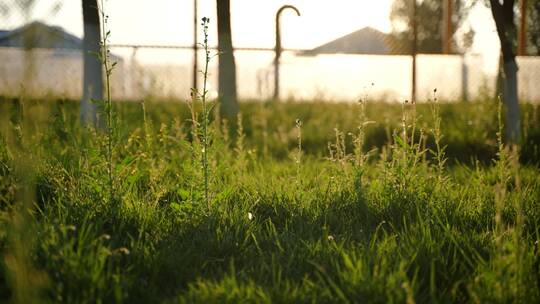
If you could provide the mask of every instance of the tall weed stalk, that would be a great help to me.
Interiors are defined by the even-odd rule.
[[[208,101],[208,78],[209,74],[208,70],[210,61],[213,56],[211,57],[208,42],[208,27],[210,19],[203,16],[201,24],[203,31],[204,38],[202,43],[198,44],[203,48],[205,56],[205,61],[204,68],[201,72],[203,77],[203,85],[202,92],[198,92],[195,88],[192,91],[192,102],[189,106],[191,111],[192,131],[193,143],[195,150],[199,150],[197,147],[200,143],[200,153],[195,151],[195,155],[200,155],[201,170],[203,177],[203,184],[204,200],[207,208],[210,208],[209,185],[209,146],[210,142],[209,121],[209,115],[212,110],[214,105]],[[199,122],[195,101],[200,101],[202,109],[201,110],[201,121]]]
[[[109,16],[106,14],[104,0],[101,0],[98,8],[100,13],[101,31],[100,51],[98,57],[105,71],[105,91],[106,99],[101,102],[103,106],[103,111],[105,115],[106,141],[106,158],[108,182],[108,190],[109,200],[113,200],[115,191],[114,190],[114,182],[115,178],[113,170],[114,165],[113,160],[113,150],[115,130],[114,121],[114,112],[111,95],[111,78],[112,72],[118,62],[111,62],[109,45],[110,33],[107,26]]]
[[[369,158],[370,152],[366,153],[363,151],[366,140],[366,127],[373,122],[367,119],[366,111],[366,107],[368,99],[366,94],[364,98],[359,100],[360,113],[358,119],[357,134],[352,134],[353,138],[354,153],[355,173],[355,188],[360,190],[362,183],[362,177],[364,173],[365,169],[365,164]]]
[[[441,144],[443,136],[441,129],[441,121],[440,108],[436,94],[438,89],[434,89],[433,94],[433,103],[431,109],[434,125],[432,130],[432,134],[434,138],[435,144],[435,151],[430,149],[430,153],[435,157],[437,164],[437,174],[439,182],[441,182],[443,178],[443,173],[446,161],[445,152],[446,147]]]

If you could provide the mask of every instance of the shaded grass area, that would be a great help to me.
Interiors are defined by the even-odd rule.
[[[37,299],[60,302],[255,302],[396,302],[540,302],[540,227],[539,120],[540,108],[524,104],[523,126],[524,142],[520,152],[497,146],[497,105],[484,102],[465,104],[441,104],[439,110],[448,166],[439,172],[435,150],[433,105],[367,104],[364,120],[359,106],[350,104],[296,103],[270,104],[248,103],[242,104],[242,133],[235,122],[212,125],[210,157],[210,209],[204,203],[199,144],[191,131],[190,115],[186,105],[175,103],[146,103],[146,117],[139,103],[119,104],[116,108],[118,127],[115,131],[115,194],[107,194],[103,133],[79,128],[77,104],[71,101],[5,101],[0,105],[3,123],[0,150],[0,242],[3,254],[0,293],[3,299]],[[361,152],[354,150],[353,136],[362,124],[365,135]],[[298,151],[297,117],[302,121],[302,151]]]

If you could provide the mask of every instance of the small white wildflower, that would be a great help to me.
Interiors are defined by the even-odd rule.
[[[118,248],[117,251],[121,254],[129,255],[130,253],[129,249],[125,247],[120,247],[122,248]]]
[[[254,217],[252,213],[250,212],[248,212],[248,218],[249,220],[253,220]]]
[[[330,235],[329,234],[327,238],[328,240],[329,241],[334,241],[334,236]]]
[[[76,231],[76,226],[72,225],[68,225],[67,227],[66,225],[66,230],[69,231]]]

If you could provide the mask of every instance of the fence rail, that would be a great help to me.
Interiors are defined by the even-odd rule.
[[[281,81],[282,97],[304,100],[315,99],[334,101],[355,101],[366,96],[371,99],[394,101],[410,100],[412,56],[354,55],[337,54],[329,55],[304,56],[301,51],[285,51],[281,60]],[[165,98],[188,99],[192,86],[193,62],[193,49],[166,46],[160,47],[129,45],[114,45],[112,49],[113,59],[119,62],[113,74],[113,95],[118,99],[138,99],[150,96]],[[80,97],[82,82],[82,54],[81,50],[57,49],[37,49],[30,51],[14,48],[0,48],[0,60],[5,63],[0,66],[0,95],[18,95],[23,89],[27,95],[63,95],[75,99]],[[417,55],[417,91],[419,102],[433,98],[433,89],[437,88],[437,97],[442,100],[473,100],[486,94],[495,95],[497,74],[487,72],[485,58],[478,56],[440,55],[421,55]],[[239,97],[246,99],[270,99],[273,95],[273,53],[271,49],[255,50],[250,49],[235,49]],[[540,102],[540,87],[536,85],[540,70],[540,57],[517,57],[520,68],[518,73],[520,98],[525,101]],[[217,80],[217,60],[212,60],[210,67],[209,88],[211,95],[216,96]],[[201,51],[198,60],[201,64],[204,59]]]

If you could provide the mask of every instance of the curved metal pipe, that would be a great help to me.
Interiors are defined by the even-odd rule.
[[[275,44],[274,75],[274,94],[273,99],[278,101],[279,95],[279,61],[281,54],[282,50],[281,43],[281,35],[280,20],[282,12],[287,9],[291,9],[296,12],[297,16],[301,16],[300,12],[295,6],[289,5],[284,5],[278,9],[275,19]]]

